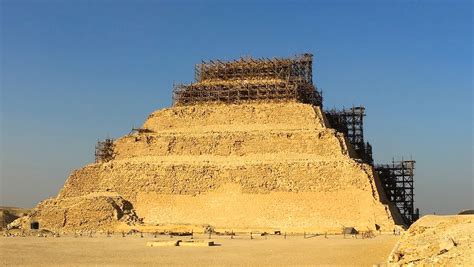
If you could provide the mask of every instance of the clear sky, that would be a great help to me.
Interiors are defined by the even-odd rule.
[[[94,146],[97,140],[108,136],[116,138],[128,133],[133,126],[140,126],[151,111],[171,105],[172,82],[190,82],[193,78],[193,65],[203,59],[229,59],[249,55],[257,57],[289,56],[306,52],[315,54],[314,77],[315,84],[324,90],[324,100],[326,108],[365,104],[368,114],[365,125],[366,139],[373,144],[375,161],[381,163],[410,156],[416,160],[416,205],[424,213],[455,213],[462,209],[473,208],[473,57],[472,1],[262,1],[255,3],[248,1],[170,1],[52,0],[48,1],[1,0],[1,205],[32,207],[39,201],[57,194],[71,171],[93,161]]]

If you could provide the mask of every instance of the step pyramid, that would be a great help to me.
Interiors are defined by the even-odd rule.
[[[40,202],[29,219],[36,221],[44,228],[68,231],[86,230],[149,229],[164,228],[197,229],[210,227],[224,231],[339,232],[345,227],[354,227],[359,230],[392,231],[401,220],[397,210],[387,201],[373,167],[356,159],[353,149],[344,135],[331,128],[321,108],[320,98],[311,81],[311,55],[296,58],[267,60],[244,59],[227,62],[211,62],[198,65],[196,83],[175,88],[175,106],[152,112],[140,129],[113,142],[113,156],[72,172],[57,197]]]

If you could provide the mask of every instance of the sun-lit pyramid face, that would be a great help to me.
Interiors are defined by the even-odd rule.
[[[215,103],[178,106],[155,111],[147,118],[141,130],[114,140],[114,158],[107,162],[91,164],[74,172],[56,198],[45,201],[38,206],[34,219],[44,227],[71,231],[75,229],[128,229],[141,226],[154,227],[158,224],[162,228],[179,226],[189,230],[202,231],[204,225],[230,230],[251,230],[304,232],[312,230],[340,233],[342,224],[358,228],[392,230],[399,214],[389,208],[371,166],[353,160],[354,153],[344,136],[327,127],[326,120],[319,107],[301,103],[300,102],[254,102],[234,104]]]

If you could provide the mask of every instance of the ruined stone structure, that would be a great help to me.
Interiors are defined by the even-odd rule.
[[[153,112],[140,129],[114,141],[114,157],[107,161],[98,161],[73,172],[56,198],[45,200],[38,205],[30,219],[39,222],[41,228],[69,231],[88,229],[116,229],[123,228],[180,226],[194,228],[211,226],[217,230],[247,231],[332,232],[340,233],[344,227],[354,227],[360,230],[373,230],[392,231],[395,225],[401,222],[400,215],[386,199],[377,176],[372,166],[355,159],[355,153],[345,136],[330,127],[318,103],[321,99],[310,78],[311,69],[297,68],[299,61],[281,60],[281,64],[270,61],[262,65],[262,61],[246,59],[234,62],[232,73],[239,71],[238,62],[243,64],[240,76],[230,75],[230,63],[220,62],[213,73],[211,66],[201,67],[197,82],[188,86],[181,86],[174,106]],[[218,86],[212,89],[216,96],[207,92],[211,83]],[[252,64],[260,66],[258,71],[249,71]],[[297,81],[298,75],[306,78]],[[227,93],[221,95],[218,88]]]

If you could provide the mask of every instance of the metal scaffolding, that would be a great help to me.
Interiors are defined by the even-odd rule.
[[[402,160],[400,161],[394,161],[390,164],[381,164],[375,165],[375,170],[379,177],[386,195],[391,202],[399,209],[407,224],[409,225],[418,219],[419,215],[418,209],[414,210],[414,178],[415,160]]]
[[[114,140],[109,138],[108,138],[103,141],[98,141],[96,146],[95,147],[95,162],[98,163],[107,162],[114,159],[115,157],[114,144]]]
[[[419,215],[418,209],[414,210],[414,169],[415,161],[411,160],[407,161],[402,160],[397,162],[393,161],[392,164],[384,164],[374,165],[375,170],[379,177],[384,191],[388,198],[400,211],[407,225],[409,225],[418,219]],[[351,108],[339,110],[334,109],[324,112],[332,128],[344,134],[354,149],[358,157],[366,163],[373,165],[372,147],[369,143],[364,141],[364,132],[363,125],[365,113],[365,108],[362,106],[356,107],[354,106]]]
[[[195,65],[195,78],[196,82],[202,82],[208,80],[232,80],[255,79],[275,79],[288,80],[297,83],[303,82],[312,83],[312,54],[305,54],[289,58],[277,58],[267,59],[269,58],[254,59],[250,57],[241,58],[237,60],[228,61],[212,60]]]
[[[363,124],[365,113],[365,107],[361,106],[357,107],[347,108],[349,109],[344,108],[340,110],[333,109],[325,112],[325,114],[329,121],[331,127],[342,133],[346,136],[356,152],[360,159],[369,164],[373,164],[372,147],[369,143],[364,141],[364,133]]]
[[[248,101],[286,101],[290,100],[322,106],[322,96],[312,83],[312,54],[304,54],[293,58],[255,59],[250,57],[224,62],[219,60],[204,62],[195,66],[195,82],[190,84],[174,84],[173,89],[173,105],[189,105],[208,102],[238,103]]]

